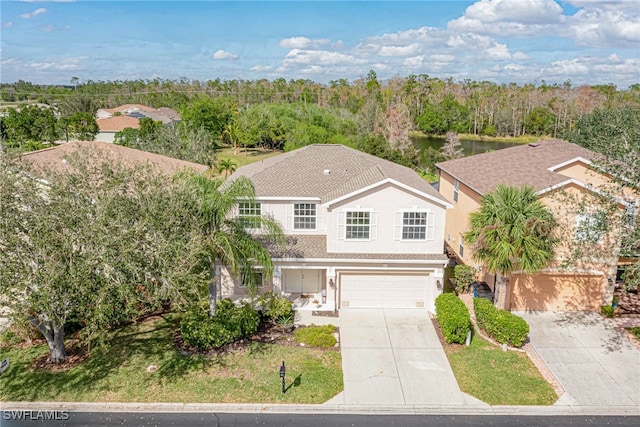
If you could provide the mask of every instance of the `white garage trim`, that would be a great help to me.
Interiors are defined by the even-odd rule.
[[[421,272],[399,271],[401,272],[339,272],[340,308],[425,308],[434,312],[434,303],[437,292],[434,278],[427,273]]]

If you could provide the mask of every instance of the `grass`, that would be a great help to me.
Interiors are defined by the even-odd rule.
[[[216,151],[216,156],[218,160],[227,159],[232,159],[238,167],[263,160],[277,155],[283,152],[276,150],[269,150],[257,148],[252,148],[248,149],[246,155],[244,148],[240,147],[237,154],[234,154],[234,151],[232,147],[225,147]]]
[[[640,327],[631,327],[625,329],[630,332],[633,335],[639,340],[640,340]]]
[[[471,395],[491,405],[551,405],[558,399],[554,390],[540,374],[538,370],[528,358],[526,354],[513,351],[504,352],[490,343],[475,335],[469,347],[461,346],[445,346],[444,348],[455,376],[462,391]]]
[[[21,348],[13,347],[0,349],[1,357],[10,357],[10,368],[0,376],[0,401],[90,401],[147,402],[293,403],[322,403],[340,392],[343,387],[340,352],[273,344],[251,343],[246,350],[211,357],[183,355],[174,346],[173,337],[178,328],[177,316],[169,315],[163,318],[124,328],[114,333],[108,345],[94,350],[89,358],[68,371],[56,372],[32,367],[32,361],[48,352],[45,344]],[[282,395],[279,368],[284,359],[287,367],[286,384],[289,391]],[[146,370],[151,364],[158,367],[153,373]]]

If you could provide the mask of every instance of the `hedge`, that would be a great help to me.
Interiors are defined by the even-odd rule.
[[[511,346],[517,347],[521,347],[524,343],[529,332],[529,326],[525,320],[505,310],[497,309],[489,300],[482,298],[474,298],[474,310],[478,327],[485,331],[487,334],[500,343],[505,343]]]
[[[190,311],[182,319],[180,327],[182,337],[185,343],[202,350],[221,347],[245,337],[251,336],[257,331],[260,320],[259,314],[249,303],[239,307],[229,300],[220,300],[216,306],[216,317],[210,318],[207,313],[200,311]]]
[[[436,315],[445,339],[446,343],[464,343],[468,332],[471,328],[470,315],[468,310],[464,303],[455,294],[449,293],[445,293],[438,296],[435,301]]]

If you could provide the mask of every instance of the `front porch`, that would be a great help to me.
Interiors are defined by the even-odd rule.
[[[331,312],[336,310],[335,301],[334,301],[322,295],[325,292],[310,294],[286,293],[282,293],[287,299],[293,303],[293,309],[297,311],[314,311]]]

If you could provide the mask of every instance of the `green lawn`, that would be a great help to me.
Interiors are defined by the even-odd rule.
[[[248,149],[246,153],[243,147],[239,148],[238,154],[234,154],[232,147],[225,147],[216,151],[216,156],[218,160],[231,159],[235,162],[238,167],[242,166],[272,157],[282,153],[281,151],[273,150],[268,150],[255,148]]]
[[[557,399],[555,392],[524,353],[513,351],[504,352],[499,348],[475,335],[469,347],[461,346],[445,346],[446,353],[461,390],[491,405],[552,405]]]
[[[640,327],[629,327],[631,328],[626,328],[628,332],[629,331],[632,334],[639,340],[640,340]]]
[[[0,401],[104,401],[135,402],[322,403],[343,390],[340,352],[335,351],[273,344],[252,343],[246,350],[209,358],[201,356],[184,356],[174,347],[173,338],[179,326],[176,316],[169,315],[164,318],[124,328],[116,333],[106,347],[94,350],[88,359],[68,371],[58,372],[32,368],[32,361],[48,351],[45,344],[23,348],[0,348],[0,358],[10,357],[10,367],[0,378]],[[282,396],[279,368],[284,359],[287,366],[286,386],[290,389]],[[153,373],[146,370],[151,364],[158,367]]]

